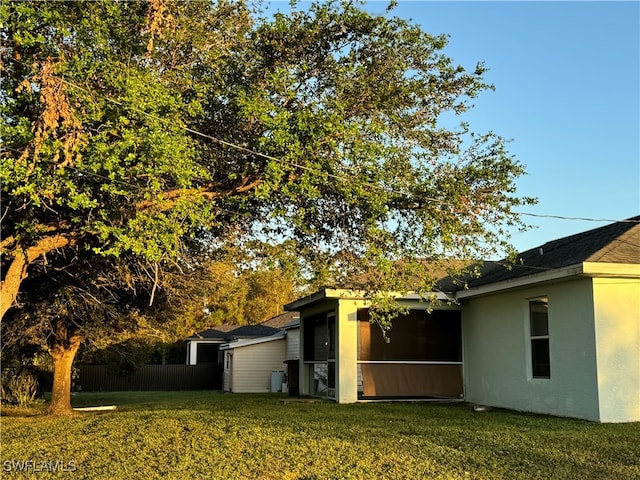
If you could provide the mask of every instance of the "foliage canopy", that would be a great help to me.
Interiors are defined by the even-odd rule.
[[[451,129],[442,122],[443,114],[464,114],[474,97],[492,87],[483,81],[485,67],[480,63],[469,72],[443,54],[447,36],[433,36],[401,18],[371,15],[352,2],[319,2],[309,7],[262,19],[242,2],[150,0],[146,2],[105,0],[85,2],[4,2],[0,8],[2,48],[0,185],[2,195],[0,316],[19,304],[25,278],[67,278],[68,282],[53,281],[52,291],[42,292],[39,305],[56,309],[58,335],[50,351],[71,362],[83,334],[122,321],[107,298],[156,297],[160,278],[166,272],[193,272],[201,265],[197,255],[235,245],[247,251],[250,245],[269,245],[269,261],[296,267],[319,283],[339,284],[359,273],[366,292],[403,291],[418,277],[420,291],[430,291],[440,258],[481,258],[506,245],[505,226],[521,223],[513,208],[533,200],[516,196],[515,182],[524,169],[506,150],[503,138],[491,132],[476,134],[463,122]],[[27,295],[31,310],[40,308]],[[141,302],[140,298],[125,301],[130,306]],[[84,322],[73,321],[83,311]],[[253,289],[262,288],[257,277]]]
[[[375,288],[402,290],[404,278],[391,267],[398,257],[409,260],[484,256],[506,240],[502,227],[519,221],[512,207],[531,201],[515,196],[515,181],[524,168],[508,154],[502,138],[492,133],[472,134],[465,122],[450,130],[438,122],[444,112],[464,113],[471,99],[490,87],[481,79],[486,68],[480,63],[469,73],[442,53],[447,37],[433,36],[400,18],[371,15],[350,2],[322,4],[261,20],[241,2],[143,2],[6,2],[2,7],[3,38],[2,127],[3,148],[0,166],[3,200],[2,243],[4,313],[15,301],[16,288],[30,269],[39,268],[52,251],[76,246],[100,256],[117,257],[128,255],[155,266],[178,261],[196,238],[219,244],[243,235],[295,242],[299,257],[312,272],[325,271],[327,281],[338,282],[354,272],[373,268],[384,273]]]
[[[135,328],[143,316],[120,316],[115,304],[135,313],[142,309],[141,295],[153,301],[162,278],[199,269],[198,255],[236,244],[244,253],[261,244],[263,257],[283,268],[297,268],[318,283],[343,284],[357,274],[366,292],[403,291],[417,278],[419,291],[430,291],[441,258],[482,258],[507,245],[504,227],[520,223],[514,207],[532,201],[515,195],[515,181],[525,171],[507,152],[504,139],[492,132],[477,134],[464,122],[451,129],[442,122],[443,114],[464,114],[474,97],[492,87],[483,81],[485,67],[480,63],[469,72],[443,54],[447,36],[433,36],[401,18],[371,15],[351,2],[319,2],[309,7],[262,19],[242,2],[174,1],[123,2],[106,0],[97,2],[5,2],[0,8],[3,30],[0,180],[2,191],[2,261],[1,316],[24,300],[30,304],[21,318],[57,318],[51,351],[77,348],[81,336],[124,322],[123,329]],[[256,295],[274,281],[263,274],[244,287]],[[47,288],[24,283],[29,275]]]

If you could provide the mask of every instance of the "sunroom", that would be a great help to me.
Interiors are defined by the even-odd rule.
[[[288,310],[299,310],[301,319],[301,343],[300,394],[329,398],[339,403],[350,403],[362,400],[388,399],[459,398],[463,395],[462,366],[462,337],[461,312],[459,308],[440,305],[435,307],[413,295],[396,298],[399,304],[409,307],[409,312],[395,319],[386,341],[379,326],[370,322],[369,304],[358,292],[335,289],[324,289],[286,306]]]

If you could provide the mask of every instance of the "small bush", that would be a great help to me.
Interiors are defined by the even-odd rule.
[[[11,404],[15,404],[21,407],[26,407],[34,404],[41,393],[37,374],[31,370],[26,368],[8,368],[2,372],[2,376],[1,389],[0,393],[2,401]]]

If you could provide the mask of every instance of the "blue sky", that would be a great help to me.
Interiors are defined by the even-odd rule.
[[[476,106],[463,117],[475,132],[493,131],[512,140],[508,149],[526,168],[528,175],[518,181],[519,194],[539,198],[538,205],[520,208],[522,212],[543,215],[615,219],[623,219],[640,214],[640,2],[475,2],[401,1],[391,14],[418,23],[430,34],[450,34],[450,43],[444,51],[454,62],[472,71],[478,61],[483,61],[489,70],[484,79],[496,86],[495,92],[487,91],[472,103]],[[551,240],[610,223],[555,219],[524,216],[524,220],[536,227],[524,233],[515,232],[511,242],[521,251]],[[384,14],[388,2],[366,2],[365,8],[372,13]],[[286,10],[288,3],[272,2],[279,10]]]

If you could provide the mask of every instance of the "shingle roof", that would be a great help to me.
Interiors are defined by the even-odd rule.
[[[269,336],[277,333],[280,329],[263,325],[245,325],[237,328],[227,333],[227,337],[228,339],[256,337]]]
[[[215,329],[208,329],[191,336],[187,339],[197,339],[218,340],[227,341],[240,338],[252,338],[272,335],[280,331],[280,329],[262,325],[243,325],[227,332],[222,332]]]
[[[516,263],[512,264],[506,261],[492,262],[486,262],[482,265],[480,277],[467,280],[467,284],[470,288],[538,273],[542,271],[560,268],[587,262],[640,264],[640,215],[623,222],[619,222],[548,242],[540,246],[518,254]],[[444,289],[451,287],[451,279],[444,279],[440,286]]]
[[[228,333],[215,329],[211,328],[195,334],[187,338],[190,339],[213,339],[226,340]]]
[[[273,335],[281,330],[285,326],[289,327],[299,320],[299,312],[286,312],[257,325],[236,325],[224,324],[197,333],[187,338],[189,340],[214,340],[229,341],[241,338],[248,338],[265,337]]]
[[[261,323],[260,325],[277,328],[281,328],[289,324],[299,318],[299,312],[286,312],[271,318]]]

